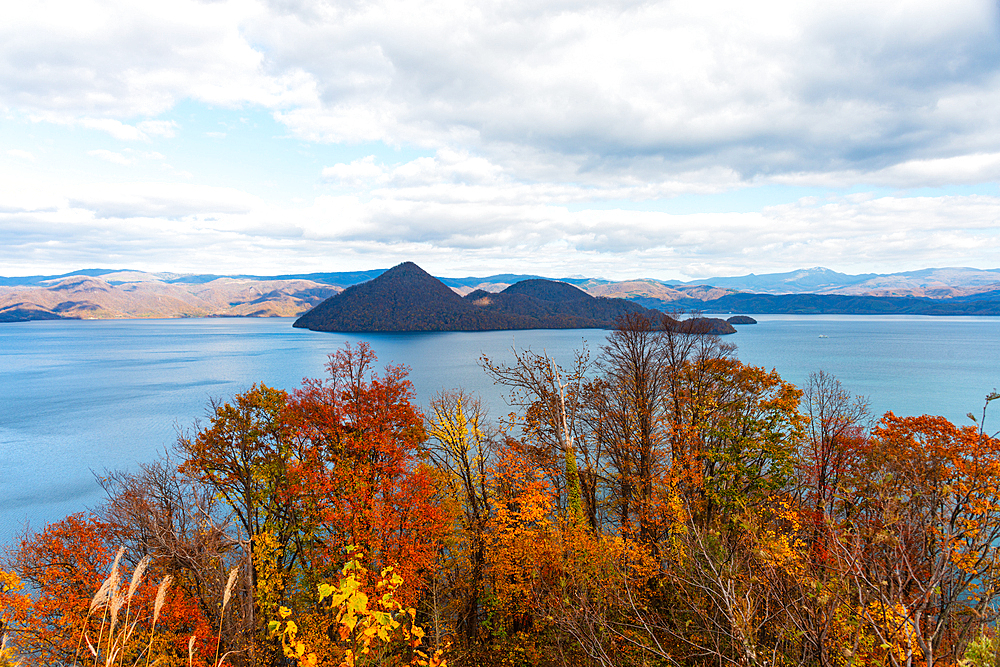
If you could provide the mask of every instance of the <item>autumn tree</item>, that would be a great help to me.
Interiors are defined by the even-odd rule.
[[[217,557],[209,568],[190,562],[187,569],[200,589],[221,590],[227,578],[223,552],[238,547],[235,560],[245,574],[236,598],[242,602],[219,621],[229,623],[233,631],[226,634],[227,650],[237,648],[274,655],[278,647],[261,645],[268,617],[286,597],[293,578],[293,570],[300,564],[303,532],[300,507],[292,498],[290,467],[299,454],[293,430],[287,419],[288,397],[286,392],[259,384],[233,397],[232,402],[213,402],[208,424],[193,434],[182,435],[176,444],[182,460],[177,472],[210,490],[233,520],[235,531],[194,531],[195,542],[214,536]],[[223,612],[218,595],[210,595],[214,614]],[[270,578],[261,582],[258,569],[269,568]],[[207,514],[200,522],[212,521],[216,514]],[[270,545],[262,542],[264,535],[270,536]]]
[[[822,371],[810,374],[804,390],[803,401],[808,420],[807,435],[802,442],[803,448],[799,456],[799,465],[809,502],[815,513],[814,521],[820,526],[830,519],[841,478],[873,425],[867,398],[851,395],[834,376]]]
[[[648,544],[654,540],[654,494],[664,465],[669,465],[669,459],[665,458],[668,434],[665,416],[668,369],[664,351],[665,334],[660,323],[643,314],[631,314],[621,319],[609,335],[598,362],[602,377],[589,385],[587,415],[599,452],[607,457],[612,487],[609,491],[619,529],[623,535],[636,535]]]
[[[16,576],[17,584],[10,578],[3,594],[4,618],[14,633],[14,640],[23,652],[42,663],[71,663],[78,652],[78,640],[86,624],[91,599],[114,561],[117,548],[110,543],[108,527],[96,518],[81,513],[73,515],[49,526],[39,534],[24,534],[18,547],[7,555],[3,569]],[[36,598],[18,598],[29,593]]]
[[[614,605],[577,597],[577,608],[593,610],[585,617],[576,616],[578,628],[593,627],[589,646],[608,646],[599,639],[620,626],[618,641],[665,660],[684,655],[712,656],[712,660],[753,663],[777,652],[794,654],[794,647],[772,639],[786,631],[788,599],[803,599],[795,538],[777,538],[796,514],[774,511],[775,506],[787,508],[789,483],[805,420],[799,411],[800,391],[775,373],[741,363],[718,337],[647,318],[633,317],[620,320],[596,364],[601,373],[590,385],[588,422],[592,427],[591,439],[601,443],[602,498],[617,509],[617,520],[607,527],[650,548],[660,562],[659,572],[634,589],[623,585]],[[600,610],[600,621],[582,622]],[[602,660],[624,654],[608,650]],[[619,567],[619,576],[627,582],[628,571]]]
[[[249,580],[253,573],[249,567],[250,555],[245,549],[247,543],[238,539],[239,532],[232,529],[232,514],[217,489],[183,473],[169,455],[151,463],[140,464],[136,471],[112,471],[98,478],[108,497],[99,508],[99,514],[108,527],[113,543],[123,545],[133,563],[150,556],[155,571],[172,576],[172,591],[180,591],[212,627],[223,627],[228,650],[239,650],[241,658],[253,658],[260,620]],[[231,593],[224,615],[222,603],[230,573],[234,567],[243,575]],[[202,632],[202,646],[213,640]]]
[[[124,549],[114,546],[110,526],[94,515],[76,514],[46,527],[42,532],[25,534],[18,545],[7,554],[0,570],[0,615],[19,654],[38,664],[81,664],[100,661],[132,664],[143,656],[154,654],[150,660],[178,666],[187,662],[186,642],[193,633],[208,639],[209,627],[195,600],[179,589],[164,590],[155,636],[151,634],[154,602],[163,577],[148,557],[129,563]],[[204,666],[207,650],[215,645],[204,640],[192,663]]]
[[[593,507],[584,508],[581,487],[581,476],[592,488],[596,473],[596,462],[588,454],[582,420],[583,388],[590,364],[589,354],[585,350],[577,352],[571,369],[567,372],[546,354],[538,354],[530,350],[520,351],[513,349],[514,363],[505,364],[492,361],[485,356],[481,358],[481,365],[496,383],[510,389],[509,404],[522,412],[508,420],[508,426],[521,430],[525,444],[533,446],[540,462],[562,460],[562,475],[552,479],[556,489],[565,492],[564,506],[571,515],[582,520],[585,514],[594,515]],[[584,456],[584,470],[580,470],[577,457],[582,452]]]
[[[242,530],[243,540],[265,532],[276,532],[279,540],[289,543],[297,523],[293,504],[286,502],[288,491],[288,467],[295,453],[293,435],[286,418],[288,396],[286,392],[261,384],[235,396],[232,401],[213,405],[208,425],[192,436],[185,435],[178,439],[178,450],[184,458],[179,470],[215,490],[228,505]]]
[[[895,665],[917,661],[929,666],[958,659],[960,650],[983,622],[995,614],[1000,560],[1000,441],[974,426],[958,427],[940,416],[898,417],[890,412],[879,422],[851,473],[850,485],[841,502],[845,522],[834,545],[844,573],[851,578],[861,602],[860,618],[881,643],[895,647],[886,657]]]
[[[439,393],[430,403],[427,425],[429,438],[428,452],[434,465],[442,474],[442,482],[450,502],[454,503],[455,529],[445,541],[444,549],[432,578],[431,605],[437,632],[454,629],[468,648],[479,642],[481,622],[484,614],[485,580],[487,572],[487,537],[491,526],[492,476],[496,466],[500,436],[488,419],[486,409],[478,398],[459,390]],[[436,592],[438,584],[444,584],[442,593]]]
[[[392,565],[406,583],[397,593],[404,602],[412,605],[430,569],[446,525],[445,513],[438,502],[433,473],[423,460],[422,446],[426,438],[422,414],[413,406],[413,392],[404,367],[388,365],[381,374],[372,369],[377,357],[364,342],[355,347],[348,345],[331,356],[326,380],[307,380],[289,401],[288,425],[295,433],[298,455],[293,470],[292,492],[309,532],[309,579],[325,576],[323,563],[340,563],[344,545],[353,545],[365,554],[365,566],[374,572]]]

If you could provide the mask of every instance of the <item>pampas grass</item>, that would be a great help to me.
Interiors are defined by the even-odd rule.
[[[90,615],[99,608],[106,607],[117,591],[120,584],[120,563],[125,551],[125,547],[120,547],[116,555],[111,572],[99,588],[91,602],[89,613]]]
[[[169,588],[173,581],[173,575],[167,575],[161,582],[158,588],[154,604],[154,612],[152,625],[154,629],[165,601],[166,590]]]
[[[100,586],[92,599],[81,636],[74,665],[78,663],[80,643],[85,642],[96,666],[102,663],[101,658],[103,652],[103,667],[116,667],[130,644],[140,620],[140,615],[132,610],[131,603],[151,563],[151,558],[147,556],[141,559],[134,569],[127,590],[122,590],[122,560],[125,550],[123,546],[118,551],[109,575]],[[138,665],[145,653],[148,666],[156,624],[165,601],[166,592],[172,581],[172,577],[168,575],[160,584],[154,606],[149,642],[136,658],[134,665]],[[94,613],[100,609],[104,611],[96,641],[92,641],[86,629]]]
[[[78,645],[74,666],[79,664],[80,648],[84,642],[93,659],[93,667],[122,667],[121,663],[128,650],[140,620],[140,614],[132,608],[132,601],[143,581],[153,560],[148,556],[142,558],[134,568],[127,590],[122,590],[122,560],[125,551],[122,547],[117,553],[110,573],[97,590],[92,598]],[[131,666],[141,665],[145,654],[145,667],[149,667],[156,627],[166,602],[166,595],[174,580],[173,576],[167,574],[159,584],[153,604],[148,641]],[[224,616],[233,594],[240,570],[238,566],[230,569],[223,592],[215,660],[215,667],[221,667],[231,652],[219,657]],[[87,628],[91,619],[98,610],[103,610],[100,628],[94,642],[89,635]],[[192,635],[188,642],[188,666],[193,667],[194,647],[198,636]]]
[[[135,568],[126,597],[127,603],[130,603],[135,592],[146,570],[151,562],[152,558],[148,555],[142,558]]]
[[[224,610],[228,603],[235,584],[239,568],[235,567],[230,571],[225,588],[223,598],[223,602],[222,606]]]
[[[156,624],[165,601],[166,592],[172,583],[173,579],[172,575],[168,575],[163,578],[158,588],[154,604],[154,609],[149,641],[146,651],[146,665],[148,666],[152,648],[153,636],[154,638]]]
[[[226,607],[230,599],[236,580],[239,570],[238,566],[231,569],[224,591],[222,606],[220,613],[219,628],[215,658],[215,662],[217,666],[221,665],[219,658],[219,652],[221,644],[221,636],[224,617]]]

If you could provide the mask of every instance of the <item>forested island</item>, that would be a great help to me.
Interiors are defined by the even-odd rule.
[[[515,329],[610,328],[618,318],[630,314],[645,314],[652,317],[660,314],[624,299],[594,297],[572,285],[556,281],[533,279],[518,282],[498,293],[476,290],[463,297],[413,263],[405,262],[369,281],[353,286],[319,304],[296,321],[293,326],[319,331],[356,332],[469,331],[506,330]]]
[[[483,372],[510,392],[509,407],[488,407],[463,390],[441,393],[421,412],[403,366],[380,367],[367,344],[346,345],[330,356],[326,375],[289,392],[260,384],[210,407],[208,419],[181,434],[171,454],[128,470],[101,474],[106,499],[99,506],[26,534],[0,558],[0,664],[256,666],[441,665],[498,667],[516,665],[990,665],[997,650],[996,626],[1000,604],[1000,442],[986,425],[992,393],[967,427],[933,416],[871,415],[867,402],[821,371],[797,388],[772,371],[745,365],[723,339],[638,312],[620,318],[598,354],[561,368],[544,354],[520,350],[508,365],[483,357]]]

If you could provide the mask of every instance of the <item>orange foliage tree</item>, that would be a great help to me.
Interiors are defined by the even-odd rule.
[[[890,412],[878,423],[852,472],[849,489],[842,499],[843,525],[837,535],[836,549],[843,570],[850,578],[864,604],[856,611],[860,619],[880,643],[896,647],[887,657],[899,665],[916,659],[929,666],[959,659],[961,649],[985,622],[993,619],[1000,581],[1000,441],[974,426],[958,427],[940,416],[898,417]]]

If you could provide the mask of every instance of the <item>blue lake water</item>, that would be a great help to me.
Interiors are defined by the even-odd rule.
[[[33,529],[100,502],[101,494],[93,472],[129,467],[154,458],[175,442],[177,431],[204,416],[210,398],[226,399],[257,382],[292,390],[306,377],[322,377],[327,356],[348,341],[368,340],[381,363],[408,364],[420,405],[442,389],[460,387],[481,393],[496,415],[506,411],[502,395],[476,363],[482,354],[509,361],[511,345],[545,352],[566,364],[584,342],[595,355],[607,335],[603,330],[557,330],[502,332],[352,335],[319,333],[291,328],[291,319],[179,319],[32,322],[0,325],[0,545],[7,543],[29,523]],[[939,318],[912,316],[760,316],[758,325],[745,326],[725,340],[738,345],[737,355],[746,363],[777,369],[786,380],[802,385],[810,373],[821,369],[836,375],[851,392],[869,395],[875,413],[941,414],[958,423],[967,423],[966,412],[980,412],[985,395],[1000,384],[1000,318]],[[1000,428],[1000,413],[991,416],[994,430]]]

